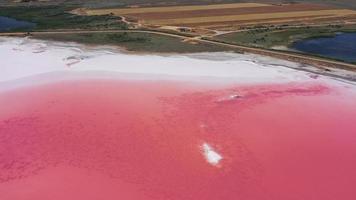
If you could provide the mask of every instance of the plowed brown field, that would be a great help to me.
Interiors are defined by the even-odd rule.
[[[299,22],[304,20],[310,22],[314,21],[316,22],[321,19],[328,19],[333,20],[342,18],[355,19],[356,11],[345,9],[340,9],[324,5],[300,3],[298,4],[284,4],[278,5],[250,3],[237,3],[233,4],[202,5],[198,6],[180,6],[158,7],[107,9],[93,9],[85,10],[85,13],[89,15],[110,14],[129,17],[129,18],[138,20],[141,24],[158,25],[201,27],[202,25],[206,27],[210,25],[227,25],[227,26],[243,24],[254,24],[269,23],[273,24],[281,22],[285,23],[298,21]]]

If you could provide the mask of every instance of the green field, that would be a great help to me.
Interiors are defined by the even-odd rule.
[[[294,28],[283,29],[281,28],[270,28],[253,30],[234,33],[227,34],[218,36],[214,38],[215,40],[247,46],[259,47],[266,48],[270,48],[278,46],[283,46],[288,47],[296,41],[309,38],[318,37],[329,37],[333,36],[338,32],[356,32],[356,26],[328,26],[326,27],[316,27]]]
[[[184,53],[207,52],[232,51],[232,49],[208,44],[191,44],[186,42],[182,42],[179,38],[148,33],[88,33],[84,34],[56,34],[40,35],[36,35],[35,38],[40,39],[60,41],[68,41],[89,44],[110,45],[114,45],[122,47],[129,51],[142,52],[149,52],[172,53]]]
[[[18,6],[14,7],[0,7],[0,16],[4,16],[14,18],[20,20],[32,22],[36,24],[35,30],[62,29],[123,29],[127,28],[126,24],[119,21],[122,18],[118,17],[109,15],[95,16],[80,16],[69,13],[69,12],[76,7],[64,6],[29,6],[31,7],[23,6]]]

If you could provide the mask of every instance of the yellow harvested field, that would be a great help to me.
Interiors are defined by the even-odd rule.
[[[209,22],[213,23],[220,22],[228,22],[239,21],[256,20],[277,19],[285,17],[285,18],[296,17],[303,17],[301,18],[310,17],[308,18],[324,16],[337,17],[352,15],[356,15],[356,11],[344,9],[333,9],[331,10],[305,11],[289,12],[268,13],[248,14],[237,15],[217,16],[202,17],[184,18],[168,19],[148,20],[144,20],[144,23],[159,25],[170,25],[187,24],[202,23]]]
[[[116,15],[123,15],[137,13],[153,13],[157,12],[161,13],[168,12],[187,11],[200,10],[198,11],[210,10],[221,9],[242,8],[246,8],[259,7],[270,6],[269,4],[253,3],[235,3],[231,4],[222,4],[208,5],[186,6],[180,6],[158,7],[150,7],[136,8],[110,9],[89,9],[85,11],[89,15],[99,15],[112,13]]]
[[[279,24],[293,22],[299,22],[304,21],[304,22],[312,20],[313,21],[323,21],[333,19],[337,19],[337,15],[332,18],[329,16],[316,16],[314,17],[301,17],[282,19],[270,19],[264,20],[258,21],[260,20],[252,21],[254,20],[250,21],[249,20],[236,23],[238,22],[234,21],[232,22],[218,23],[210,23],[209,21],[208,25],[204,24],[192,24],[191,26],[197,26],[200,28],[214,29],[231,27],[234,25],[252,25],[271,24]],[[185,25],[190,26],[190,24]]]
[[[175,6],[153,7],[125,8],[97,9],[77,9],[75,13],[87,15],[94,15],[113,14],[117,16],[122,16],[129,21],[135,23],[139,26],[180,26],[196,28],[223,27],[229,27],[250,26],[261,24],[285,24],[300,23],[311,24],[320,22],[330,20],[330,23],[344,21],[356,20],[356,10],[343,9],[334,7],[329,5],[306,3],[266,4],[268,3],[233,3],[231,4],[197,5],[189,6]]]

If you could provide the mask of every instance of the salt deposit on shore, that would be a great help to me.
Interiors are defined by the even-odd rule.
[[[271,65],[265,58],[258,61],[250,55],[243,55],[228,53],[205,53],[185,55],[138,55],[126,54],[103,49],[104,48],[88,48],[83,45],[75,44],[71,43],[67,44],[56,42],[49,42],[24,38],[1,38],[0,43],[1,67],[0,82],[4,82],[48,73],[69,72],[95,72],[95,76],[103,72],[110,72],[111,76],[116,72],[115,74],[125,74],[125,77],[138,77],[146,79],[173,79],[178,77],[178,79],[190,79],[196,81],[209,79],[229,81],[236,83],[283,82],[294,80],[301,80],[310,79],[307,73],[283,67],[282,65],[295,65],[297,64],[275,60],[274,63],[281,66]]]

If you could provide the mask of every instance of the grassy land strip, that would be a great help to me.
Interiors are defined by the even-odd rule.
[[[34,35],[35,38],[41,39],[61,41],[66,41],[77,42],[87,44],[117,45],[126,49],[130,51],[145,52],[175,53],[183,53],[206,52],[233,51],[233,48],[224,47],[216,45],[204,43],[200,43],[194,44],[182,41],[182,39],[178,38],[150,33],[73,33],[71,34],[52,34]]]
[[[279,29],[269,28],[252,30],[248,31],[232,33],[218,36],[214,39],[221,41],[242,45],[249,46],[266,48],[270,48],[278,46],[283,46],[288,47],[296,41],[305,39],[309,38],[326,37],[330,37],[335,36],[336,33],[341,32],[356,32],[356,26],[337,26],[333,26],[321,27],[311,27],[297,28]]]
[[[126,29],[127,25],[120,21],[120,17],[108,15],[94,16],[83,16],[75,15],[68,12],[74,9],[74,7],[60,6],[43,6],[39,7],[35,6],[18,6],[14,7],[0,7],[0,16],[10,17],[16,19],[35,23],[36,25],[32,30],[64,29]]]

